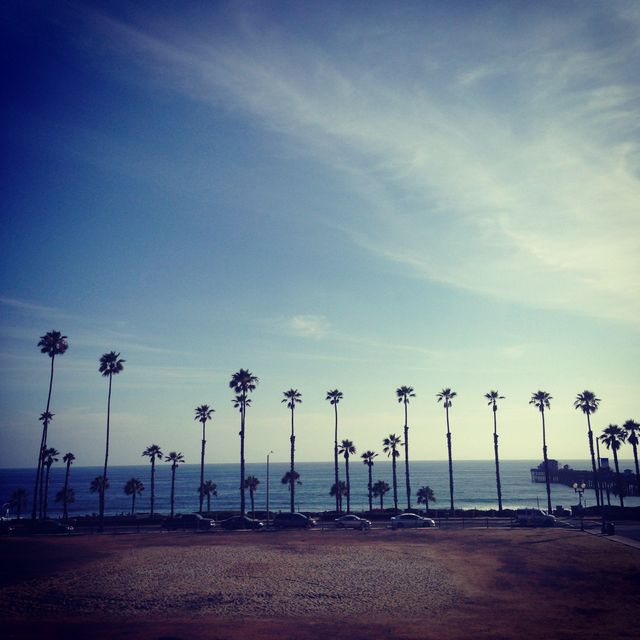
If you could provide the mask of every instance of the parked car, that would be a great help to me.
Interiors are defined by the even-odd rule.
[[[301,513],[291,513],[286,512],[282,513],[279,513],[275,515],[273,522],[274,527],[279,529],[290,528],[310,528],[317,525],[315,520]]]
[[[370,521],[352,514],[348,514],[335,519],[335,523],[337,528],[350,528],[363,530],[370,529],[371,525]]]
[[[427,518],[411,513],[405,513],[392,517],[390,520],[391,529],[406,528],[435,527],[436,523],[433,519]]]
[[[163,521],[162,527],[167,530],[177,530],[181,529],[186,530],[195,530],[204,531],[211,530],[215,525],[214,520],[206,518],[196,513],[192,513],[190,514],[180,514],[172,518],[169,518]]]
[[[540,509],[528,508],[530,509],[518,509],[516,512],[516,523],[521,526],[555,526],[556,522],[556,518],[545,511]]]
[[[50,520],[23,520],[20,524],[19,528],[16,526],[16,532],[32,533],[39,534],[61,534],[73,532],[74,527],[58,521]]]
[[[231,530],[252,529],[257,530],[262,529],[266,526],[262,521],[245,516],[238,515],[236,516],[232,516],[224,520],[219,525],[226,530]]]

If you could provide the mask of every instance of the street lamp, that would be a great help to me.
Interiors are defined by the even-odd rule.
[[[579,507],[581,526],[581,531],[584,531],[583,516],[584,515],[582,501],[584,492],[587,487],[584,481],[579,484],[575,481],[572,486],[574,488],[574,492],[579,494]]]
[[[266,478],[267,476],[266,485],[266,507],[267,529],[269,526],[269,520],[270,516],[269,505],[269,473],[270,455],[275,452],[271,451],[267,455],[266,459],[267,469]]]

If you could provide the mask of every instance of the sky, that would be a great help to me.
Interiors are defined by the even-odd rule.
[[[207,463],[238,461],[239,419],[228,384],[233,372],[246,367],[260,378],[247,419],[247,461],[288,460],[290,421],[281,393],[292,386],[303,394],[296,412],[297,460],[330,461],[333,455],[333,409],[325,399],[327,389],[341,389],[339,437],[352,439],[358,451],[381,451],[382,437],[403,430],[403,414],[394,390],[404,384],[416,389],[409,410],[411,459],[446,460],[444,411],[435,394],[446,386],[458,392],[450,412],[454,459],[491,459],[493,419],[483,394],[495,388],[504,396],[497,415],[502,458],[541,458],[540,415],[527,401],[540,388],[553,396],[546,423],[550,457],[561,459],[588,458],[585,417],[572,406],[577,393],[590,388],[602,399],[593,429],[639,417],[638,396],[640,381],[640,6],[634,2],[89,2],[41,3],[5,2],[0,10],[0,47],[3,71],[0,182],[2,208],[0,289],[1,383],[0,467],[34,467],[40,435],[39,415],[46,407],[50,360],[37,349],[38,337],[55,328],[68,336],[69,350],[56,360],[49,445],[74,453],[79,465],[99,465],[104,457],[107,381],[97,372],[100,355],[115,349],[127,363],[113,384],[110,463],[142,464],[141,451],[151,443],[183,452],[188,462],[199,463],[200,431],[193,409],[206,402],[216,410],[207,435]]]

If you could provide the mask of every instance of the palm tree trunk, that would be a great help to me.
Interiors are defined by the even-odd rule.
[[[548,513],[552,514],[551,497],[550,482],[548,464],[547,448],[546,439],[546,432],[544,415],[544,411],[541,411],[543,432],[543,455],[545,475],[546,490],[547,494],[548,509]]]
[[[405,397],[404,408],[405,417],[404,432],[405,462],[406,489],[407,495],[407,501],[408,509],[411,509],[411,495],[410,478],[409,463],[409,459],[408,428],[407,402]]]
[[[68,501],[67,503],[68,482],[69,478],[71,461],[68,459],[66,469],[64,486],[63,491],[63,517],[65,521],[68,520]]]
[[[200,485],[199,494],[199,512],[202,516],[203,506],[203,502],[204,494],[203,490],[204,480],[204,469],[205,447],[206,443],[205,436],[205,420],[202,420],[202,433],[201,456]]]
[[[599,479],[601,478],[600,474],[601,470],[601,466],[599,448],[599,440],[600,439],[596,438],[596,444],[597,464],[597,468],[599,475]],[[602,481],[599,482],[600,504],[602,506],[604,506],[604,494],[603,490]]]
[[[255,519],[254,499],[254,492],[251,488],[250,490],[250,498],[251,506],[252,518]]]
[[[632,443],[632,446],[634,458],[636,474],[636,495],[640,495],[640,471],[638,459],[637,447],[637,443]]]
[[[45,475],[46,473],[45,468],[46,464],[45,460],[46,444],[42,450],[42,463],[40,480],[39,493],[39,501],[40,505],[39,510],[39,517],[42,518],[44,517],[44,493]],[[44,437],[46,441],[46,433]]]
[[[339,482],[339,474],[338,451],[338,421],[337,402],[334,406],[335,418],[334,441],[334,460],[335,482],[336,488],[338,490]],[[336,510],[339,514],[341,511],[341,496],[338,494],[341,493],[337,490],[336,493]]]
[[[498,506],[499,514],[502,514],[502,501],[501,486],[499,464],[498,443],[497,424],[497,420],[496,416],[497,408],[495,403],[493,407],[494,429],[494,451],[495,457],[496,475],[496,479],[498,502]]]
[[[155,487],[155,457],[153,454],[151,457],[151,499],[150,512],[150,516],[153,520],[154,512]]]
[[[594,482],[593,483],[594,488],[596,495],[596,502],[598,507],[602,506],[601,505],[601,500],[599,490],[599,483],[598,472],[595,459],[595,455],[593,443],[593,434],[591,429],[590,420],[590,416],[587,412],[588,430],[588,436],[590,452],[592,464],[592,469]]]
[[[346,487],[347,491],[346,495],[347,499],[347,513],[350,513],[350,487],[349,464],[349,455],[345,456],[346,474]]]
[[[425,495],[425,514],[428,515],[429,511],[429,506],[428,499]]]
[[[624,507],[623,493],[621,480],[618,460],[617,449],[612,445],[616,475],[616,479],[620,504],[621,507]]]
[[[246,400],[246,396],[243,391],[242,397],[240,414],[241,412],[241,427],[240,436],[241,440],[240,463],[240,499],[241,497],[240,506],[240,514],[244,516],[246,509],[245,485],[244,481],[245,467],[244,441],[245,433],[245,422]]]
[[[132,504],[131,515],[133,516],[135,512],[135,504],[136,492],[135,489],[132,495]]]
[[[100,492],[100,512],[99,516],[100,522],[100,529],[102,530],[105,506],[105,496],[107,484],[107,472],[109,448],[110,426],[110,408],[112,385],[112,375],[110,372],[109,379],[108,401],[107,420],[106,438],[105,451],[105,458],[103,474],[103,480],[102,489]]]
[[[393,481],[394,503],[394,508],[397,513],[398,507],[397,484],[396,467],[396,463],[395,448],[392,452],[392,463]]]
[[[450,501],[450,507],[452,514],[454,511],[454,491],[453,478],[452,457],[452,453],[451,436],[449,424],[448,406],[445,406],[446,415],[447,431],[448,462],[449,470]]]
[[[50,473],[51,465],[47,465],[46,476],[45,487],[43,505],[44,505],[43,510],[44,519],[48,518],[47,517],[48,507],[48,497],[49,485]]]
[[[384,495],[382,492],[380,495],[380,508],[382,512],[383,510],[383,501]]]
[[[172,466],[172,474],[171,493],[170,500],[171,504],[170,505],[170,517],[173,518],[174,516],[174,509],[175,487],[175,477],[176,467],[175,462]]]
[[[211,511],[210,506],[211,494],[209,493],[207,493],[207,512],[210,513]]]
[[[369,507],[369,511],[371,512],[373,511],[372,502],[372,464],[368,464],[368,493]]]
[[[291,513],[295,512],[295,484],[294,467],[295,445],[294,422],[294,414],[293,401],[292,399],[291,416],[291,428],[290,445],[291,449],[290,454],[290,507]]]

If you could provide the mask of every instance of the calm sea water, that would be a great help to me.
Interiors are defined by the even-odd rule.
[[[456,508],[497,509],[494,461],[454,461],[454,496]],[[546,507],[545,485],[531,482],[530,471],[539,461],[501,461],[503,507],[511,508],[539,506]],[[320,511],[334,507],[335,501],[328,493],[333,480],[333,462],[301,462],[295,465],[303,485],[296,487],[296,506],[301,511]],[[106,514],[111,515],[130,512],[131,498],[123,493],[124,485],[132,476],[143,481],[146,490],[136,500],[136,512],[149,511],[150,491],[150,464],[131,466],[114,466],[109,469],[110,488],[106,498]],[[449,507],[448,461],[412,461],[411,466],[412,494],[422,485],[429,485],[434,491],[438,502],[433,507],[445,509]],[[207,464],[204,477],[216,483],[218,496],[212,499],[212,510],[231,510],[239,508],[239,464]],[[72,515],[90,514],[98,511],[98,496],[89,492],[90,481],[103,471],[100,467],[71,466],[70,486],[75,489],[76,501],[69,507]],[[177,513],[197,511],[200,465],[187,464],[177,468],[175,509]],[[7,502],[12,491],[22,486],[31,497],[36,472],[32,469],[0,469],[0,502]],[[357,458],[350,465],[352,511],[368,508],[367,487],[367,467]],[[271,462],[270,467],[270,508],[276,511],[289,509],[288,487],[280,482],[289,465]],[[168,463],[159,463],[156,467],[156,512],[167,513],[170,507],[171,472]],[[49,516],[54,517],[61,515],[62,505],[54,503],[54,496],[64,483],[64,465],[52,466],[49,494]],[[256,509],[264,509],[266,497],[266,463],[251,463],[246,465],[246,474],[256,476],[261,482],[256,493]],[[578,502],[574,489],[552,483],[552,504],[567,507]],[[390,461],[375,462],[372,479],[386,481],[392,488],[392,470]],[[398,501],[401,508],[407,506],[403,464],[398,464]],[[575,469],[590,469],[590,460],[562,460]],[[640,506],[640,497],[629,497],[624,500],[630,506]],[[589,490],[585,494],[587,505],[595,504],[595,494]],[[385,507],[393,507],[393,490],[385,496]],[[620,469],[633,469],[633,461],[623,460]],[[341,460],[340,475],[344,481],[344,464]],[[251,508],[247,491],[247,509]],[[616,498],[612,496],[612,504],[617,504]],[[417,505],[413,496],[412,507]]]

